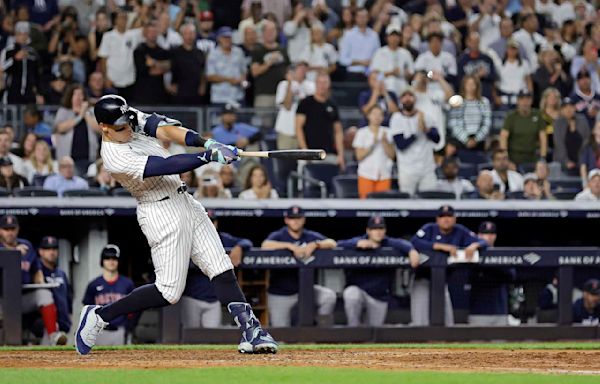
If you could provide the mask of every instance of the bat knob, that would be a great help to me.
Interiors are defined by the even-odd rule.
[[[322,161],[323,160],[326,158],[326,153],[323,149],[321,152],[320,150],[319,157]]]

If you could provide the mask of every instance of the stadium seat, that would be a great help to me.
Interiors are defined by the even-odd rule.
[[[10,192],[4,188],[0,188],[0,197],[6,197],[10,196]]]
[[[58,195],[56,191],[46,190],[40,187],[25,187],[21,189],[17,189],[12,192],[15,197],[57,197]]]
[[[575,189],[565,189],[558,191],[553,191],[552,193],[557,200],[573,200],[575,197],[581,190],[582,189],[579,188]]]
[[[115,188],[112,192],[112,196],[121,197],[131,197],[131,195],[129,191],[124,188]]]
[[[356,162],[351,162],[345,165],[344,174],[349,175],[356,175],[357,173],[358,163]]]
[[[477,176],[478,172],[477,168],[477,164],[473,163],[460,163],[459,166],[459,170],[458,175],[463,178],[468,179],[469,179],[474,176]]]
[[[329,163],[309,163],[304,168],[303,174],[307,176],[324,182],[327,188],[328,194],[332,191],[332,179],[339,174],[339,169],[338,165]],[[304,182],[304,197],[320,197],[321,195],[319,188],[312,184]]]
[[[524,199],[524,193],[521,191],[518,191],[514,192],[507,192],[505,195],[507,200],[508,199]]]
[[[518,166],[518,169],[519,173],[523,174],[533,172],[535,172],[536,163],[523,163]]]
[[[48,175],[34,175],[32,181],[31,186],[39,187],[43,187],[44,182]]]
[[[557,191],[557,192],[565,190],[577,189],[581,189],[582,184],[580,178],[572,178],[566,179],[562,178],[560,179],[549,179],[550,185],[553,191]]]
[[[483,170],[492,170],[493,168],[493,164],[488,162],[489,163],[485,163],[477,164],[477,169],[478,173]]]
[[[91,188],[89,189],[84,189],[70,190],[63,192],[63,197],[98,197],[107,196],[107,191],[99,188]]]
[[[334,194],[336,198],[358,198],[358,177],[355,175],[339,175],[334,177],[332,181]]]
[[[488,159],[484,151],[476,151],[459,149],[457,152],[457,156],[461,163],[479,164],[484,163],[488,161]]]
[[[455,199],[456,195],[455,194],[451,192],[437,191],[419,191],[417,194],[419,198],[426,199]]]
[[[390,190],[390,191],[379,192],[375,192],[371,193],[366,197],[369,199],[409,199],[411,198],[410,194],[407,193],[394,190]]]

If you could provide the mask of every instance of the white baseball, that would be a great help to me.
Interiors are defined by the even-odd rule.
[[[463,103],[463,97],[459,95],[454,95],[449,98],[448,102],[451,107],[456,108],[461,107]]]

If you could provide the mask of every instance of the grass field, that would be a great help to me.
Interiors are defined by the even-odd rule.
[[[237,353],[234,346],[194,345],[150,345],[115,347],[98,347],[90,356],[79,357],[71,347],[0,347],[0,383],[55,384],[69,383],[88,384],[214,383],[225,384],[236,382],[257,383],[369,383],[435,384],[506,383],[511,384],[600,383],[600,343],[496,343],[474,344],[383,344],[323,345],[283,345],[278,355],[243,356]]]

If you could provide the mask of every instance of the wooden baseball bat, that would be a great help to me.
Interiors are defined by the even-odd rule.
[[[326,155],[326,151],[319,149],[311,149],[307,150],[283,150],[261,151],[240,151],[239,154],[242,157],[255,157],[272,158],[296,160],[321,160],[325,159]]]

